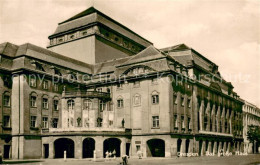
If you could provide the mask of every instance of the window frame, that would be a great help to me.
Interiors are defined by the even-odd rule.
[[[152,128],[160,128],[160,120],[159,116],[152,116]]]
[[[37,94],[36,96],[32,94],[30,96],[30,107],[33,108],[37,108]],[[36,99],[31,99],[34,98]],[[33,103],[35,104],[32,104]]]
[[[152,104],[159,104],[159,94],[153,94],[152,97]]]
[[[33,88],[37,87],[37,79],[33,77],[29,77],[29,86],[31,87],[35,87]]]
[[[118,98],[117,101],[117,108],[119,108],[119,109],[124,107],[124,102],[123,98]]]
[[[42,128],[45,129],[49,128],[48,117],[44,116],[43,118],[42,116]],[[48,120],[43,120],[46,119]]]
[[[31,128],[37,128],[37,116],[30,116],[30,126]],[[32,125],[32,124],[34,124]],[[34,118],[34,119],[33,118]],[[33,123],[34,122],[34,123]]]
[[[12,127],[11,126],[11,116],[9,115],[4,115],[3,118],[3,127],[8,128]],[[8,122],[6,122],[6,117],[10,117],[8,119]],[[7,125],[7,123],[8,123],[8,124]]]
[[[53,109],[54,111],[58,111],[59,109],[59,100],[55,98],[53,101]],[[54,103],[57,102],[57,104]]]
[[[9,93],[7,92],[6,91],[3,95],[3,106],[6,107],[11,107],[11,97]],[[7,98],[9,99],[6,99]]]
[[[75,106],[75,101],[73,99],[69,99],[67,102],[67,109],[70,110],[74,110]]]
[[[49,109],[49,99],[45,97],[43,97],[42,100],[42,108],[46,110]],[[45,103],[45,101],[46,101],[46,102]]]
[[[44,90],[48,90],[49,86],[49,84],[47,80],[44,80],[42,86],[42,87]]]

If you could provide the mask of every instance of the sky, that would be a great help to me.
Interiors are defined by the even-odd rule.
[[[221,74],[227,81],[231,81],[235,90],[241,98],[246,100],[260,107],[260,0],[97,0],[93,1],[87,0],[0,0],[0,43],[7,41],[16,44],[31,43],[45,48],[49,42],[47,37],[55,31],[57,24],[86,9],[91,6],[93,6],[110,17],[123,24],[153,43],[156,48],[162,48],[183,43],[194,49],[219,66],[219,70]]]

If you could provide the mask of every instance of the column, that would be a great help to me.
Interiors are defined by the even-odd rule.
[[[192,153],[196,151],[193,151],[194,149],[194,140],[192,139],[190,139],[189,148],[188,149],[188,153]]]
[[[125,138],[120,138],[121,142],[120,147],[120,155],[121,157],[126,154],[126,145]]]
[[[207,149],[208,153],[211,153],[212,149],[211,146],[212,148],[212,142],[210,140],[208,143],[208,148]]]
[[[205,127],[206,131],[210,131],[210,119],[211,121],[210,116],[210,101],[208,101],[207,105],[206,112],[205,116],[207,117],[207,126],[206,129]]]
[[[165,141],[165,157],[171,157],[171,136],[169,140],[167,137],[164,141]]]
[[[170,141],[172,141],[170,149],[171,155],[171,157],[176,156],[177,156],[177,140],[179,139],[176,138],[174,138]]]
[[[199,108],[200,116],[200,126],[201,130],[205,130],[204,125],[204,100],[202,100],[201,103],[200,110]]]
[[[104,138],[100,136],[96,136],[98,137],[94,137],[95,141],[95,145],[96,157],[99,158],[103,158],[103,146]]]
[[[181,147],[180,152],[183,153],[187,153],[185,152],[186,148],[186,139],[182,139]]]
[[[222,146],[222,142],[220,140],[218,148],[218,151],[219,153],[222,148],[223,150]]]
[[[80,159],[82,159],[82,148],[83,150],[82,141],[82,137],[80,136],[76,136],[75,139],[74,144],[75,142],[75,158]]]
[[[227,142],[222,142],[224,143],[223,148],[224,152],[228,151],[227,150]]]
[[[217,141],[215,141],[214,144],[213,149],[213,153],[214,155],[218,153],[218,148],[217,144],[218,146]]]
[[[230,152],[232,152],[231,149],[231,142],[227,142],[227,150],[228,154]]]

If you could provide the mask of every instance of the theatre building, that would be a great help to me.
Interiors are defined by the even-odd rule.
[[[1,107],[0,148],[5,159],[42,158],[62,158],[65,150],[68,158],[92,158],[95,152],[97,158],[105,157],[105,153],[115,151],[117,157],[126,154],[136,158],[139,150],[143,153],[143,157],[176,157],[178,152],[184,155],[188,153],[196,153],[201,156],[210,153],[216,154],[222,149],[226,152],[244,151],[242,107],[243,103],[234,91],[231,83],[224,80],[218,70],[218,66],[214,63],[193,49],[184,44],[160,49],[155,48],[152,43],[99,11],[92,7],[58,24],[57,28],[53,34],[49,36],[50,43],[47,49],[28,43],[21,45],[12,44],[7,42],[0,45],[0,102]]]

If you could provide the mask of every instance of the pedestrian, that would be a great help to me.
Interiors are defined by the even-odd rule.
[[[123,164],[123,165],[127,165],[128,161],[128,155],[124,155],[122,156]]]
[[[141,159],[142,159],[142,153],[139,149],[139,151],[137,151],[138,158]]]
[[[115,148],[112,153],[114,157],[115,160],[116,157],[116,153]]]
[[[108,159],[109,155],[109,152],[107,150],[105,154],[106,155],[106,159]]]

